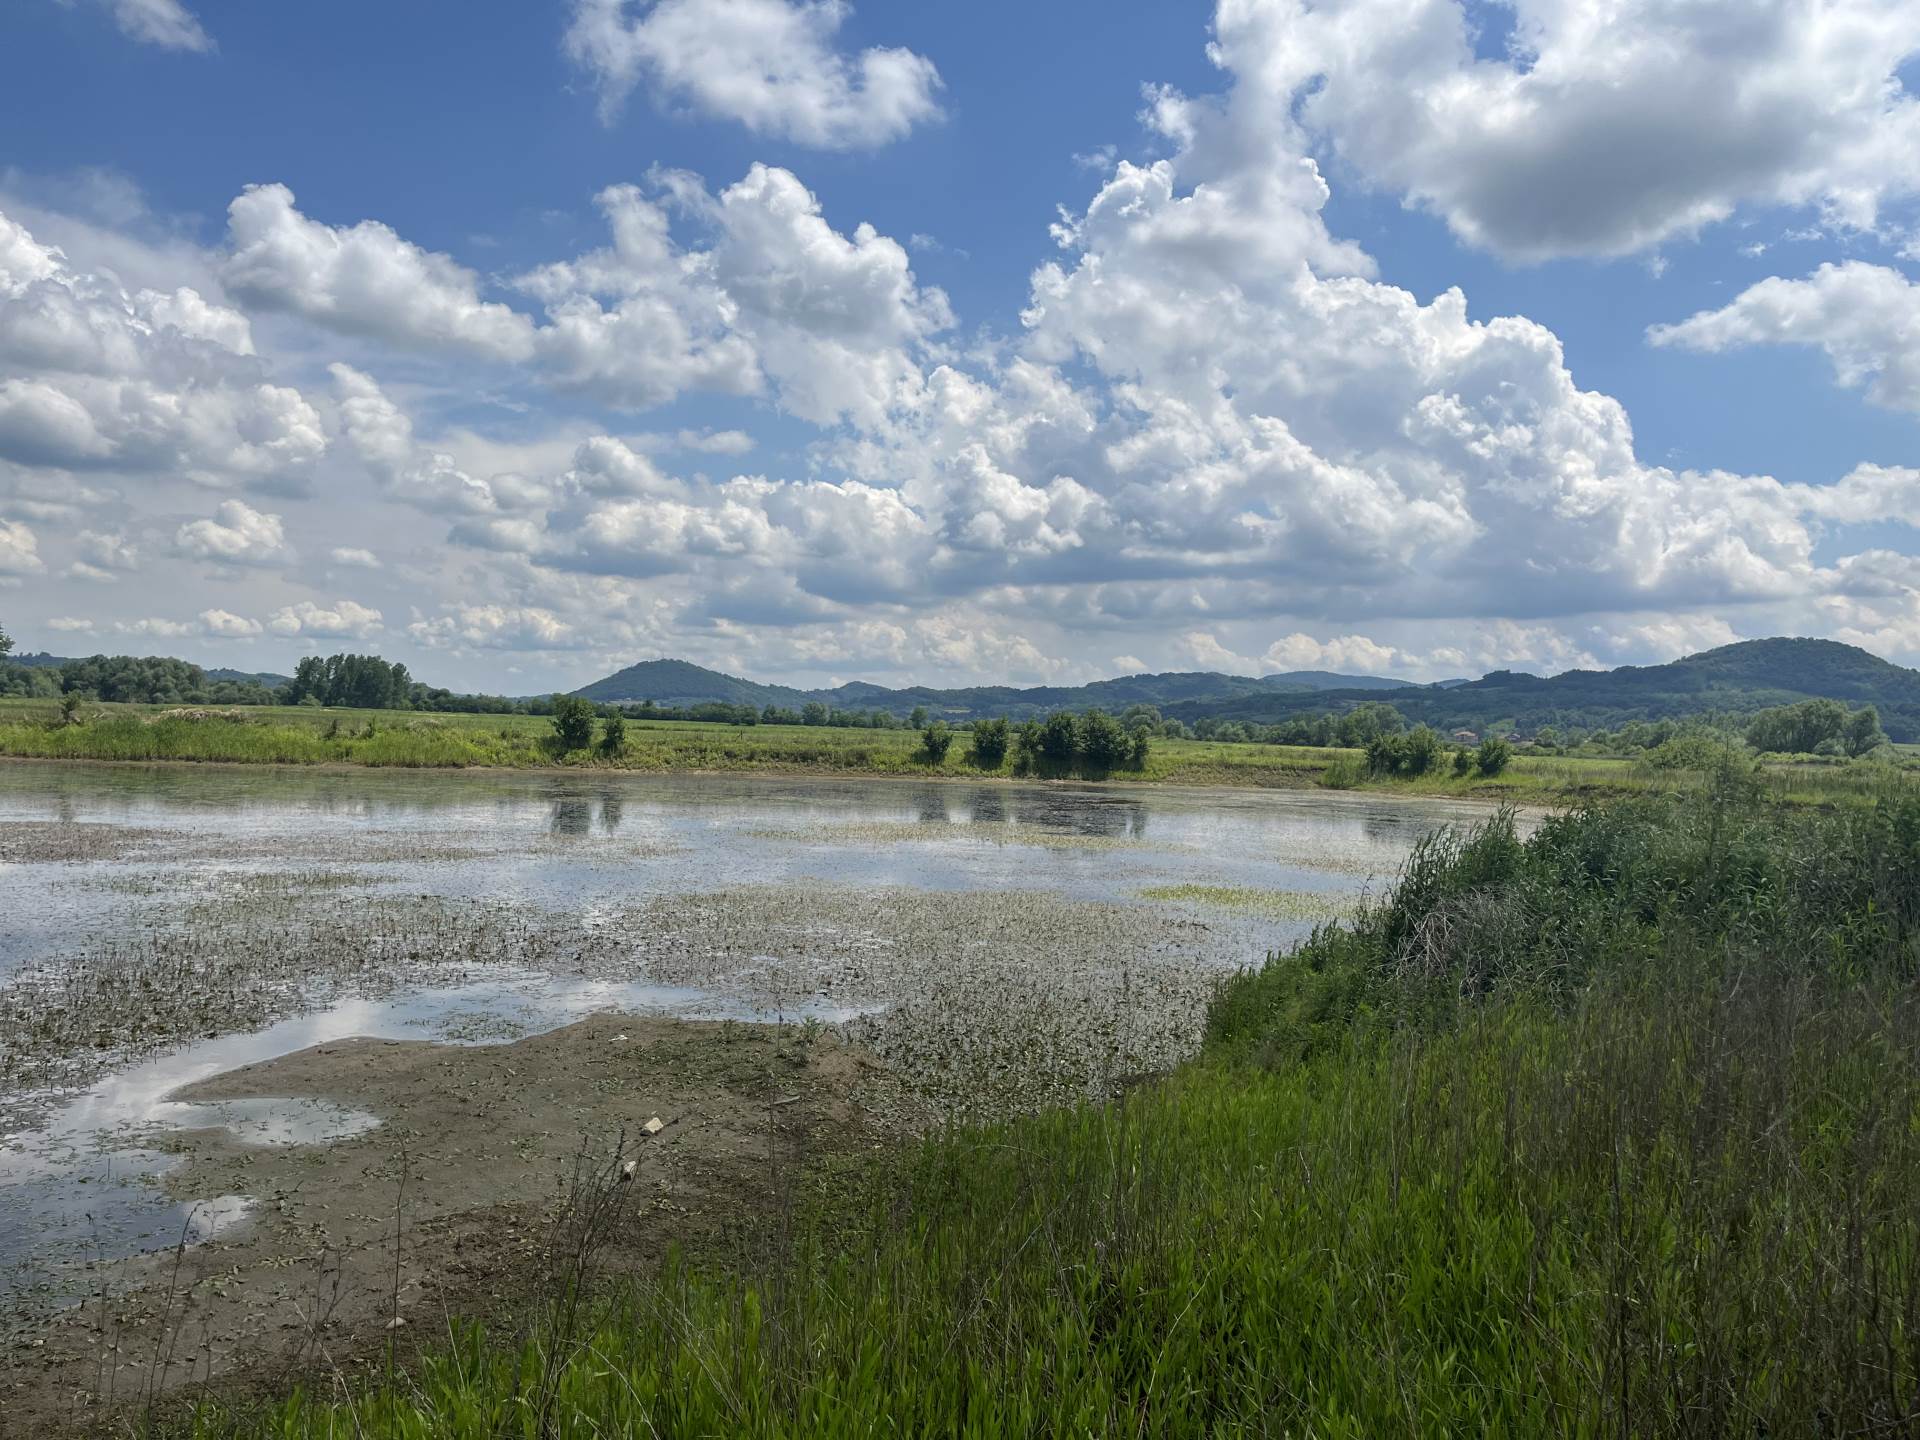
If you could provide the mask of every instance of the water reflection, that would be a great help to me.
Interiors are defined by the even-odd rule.
[[[553,799],[548,833],[559,836],[584,836],[591,833],[593,826],[593,805],[590,799],[582,797],[564,797]]]

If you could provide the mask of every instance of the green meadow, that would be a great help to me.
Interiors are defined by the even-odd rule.
[[[972,761],[964,731],[941,762],[930,762],[912,730],[867,730],[830,727],[629,720],[617,755],[594,748],[562,753],[547,717],[285,707],[201,708],[89,703],[68,723],[53,700],[0,700],[0,756],[76,760],[425,767],[599,768],[654,772],[711,771],[972,778],[1070,778],[1015,769],[1011,758],[985,769]],[[1409,778],[1367,774],[1357,751],[1330,748],[1157,739],[1143,767],[1100,777],[1110,782],[1280,788],[1308,786],[1547,803],[1600,794],[1697,791],[1706,783],[1698,772],[1660,768],[1639,760],[1519,755],[1500,776],[1432,774]],[[1789,800],[1862,803],[1902,773],[1885,765],[1766,764],[1758,771],[1771,791]]]

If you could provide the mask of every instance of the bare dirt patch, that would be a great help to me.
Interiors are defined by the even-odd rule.
[[[811,1168],[828,1156],[876,1148],[915,1130],[925,1117],[875,1061],[818,1030],[602,1015],[512,1044],[473,1046],[357,1039],[325,1044],[183,1089],[177,1098],[213,1102],[267,1097],[323,1099],[380,1117],[380,1128],[323,1146],[248,1147],[224,1129],[178,1133],[173,1140],[187,1160],[165,1182],[181,1198],[253,1196],[249,1220],[206,1244],[100,1268],[94,1299],[17,1340],[0,1362],[0,1412],[22,1433],[53,1428],[96,1429],[114,1415],[209,1384],[227,1391],[274,1386],[302,1374],[322,1385],[398,1348],[443,1341],[453,1318],[517,1317],[540,1288],[555,1217],[582,1146],[605,1161],[619,1143],[636,1163],[628,1220],[615,1247],[621,1264],[650,1267],[674,1244],[740,1253]]]

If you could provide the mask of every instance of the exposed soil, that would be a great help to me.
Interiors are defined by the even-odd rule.
[[[243,1393],[284,1385],[297,1374],[323,1385],[445,1337],[452,1318],[511,1318],[521,1313],[554,1262],[555,1227],[583,1154],[604,1171],[620,1148],[636,1163],[614,1263],[650,1267],[671,1245],[740,1257],[767,1240],[773,1218],[829,1157],[879,1147],[917,1129],[925,1116],[873,1059],[818,1030],[601,1015],[508,1045],[473,1046],[355,1039],[319,1046],[192,1085],[176,1098],[205,1101],[266,1097],[324,1099],[381,1117],[379,1129],[321,1146],[243,1146],[226,1130],[182,1132],[173,1139],[187,1159],[166,1181],[183,1198],[249,1195],[257,1201],[247,1221],[203,1245],[99,1268],[96,1298],[22,1338],[0,1360],[0,1433],[111,1433],[151,1403],[176,1404],[198,1387]],[[656,1115],[665,1127],[651,1137],[643,1129]]]

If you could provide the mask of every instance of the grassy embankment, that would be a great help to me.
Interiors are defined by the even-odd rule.
[[[202,1410],[197,1430],[297,1436],[1087,1434],[1898,1436],[1920,1429],[1920,806],[1909,795],[1846,809],[1782,808],[1725,779],[1710,798],[1644,795],[1551,820],[1523,843],[1504,819],[1421,848],[1392,895],[1222,988],[1198,1060],[1115,1101],[937,1136],[875,1182],[872,1206],[830,1207],[798,1232],[789,1264],[743,1277],[683,1266],[626,1281],[604,1300],[536,1326],[533,1340],[467,1330],[413,1371],[240,1414]]]
[[[89,705],[78,724],[62,724],[57,704],[47,701],[0,701],[0,755],[41,758],[434,768],[615,768],[647,772],[724,771],[800,774],[1012,776],[1012,762],[984,771],[969,760],[966,735],[959,734],[943,764],[928,764],[912,731],[629,721],[624,749],[615,757],[593,749],[562,756],[553,746],[551,722],[539,716],[423,715],[400,712],[267,707],[229,710],[173,710],[158,706]],[[1498,778],[1434,773],[1411,780],[1361,774],[1358,752],[1333,749],[1165,740],[1156,742],[1144,770],[1113,773],[1113,781],[1284,788],[1321,785],[1428,795],[1481,796],[1536,803],[1584,795],[1701,789],[1702,776],[1621,759],[1521,756]],[[1888,766],[1768,765],[1763,773],[1770,787],[1783,798],[1819,802],[1868,798],[1888,782]]]

